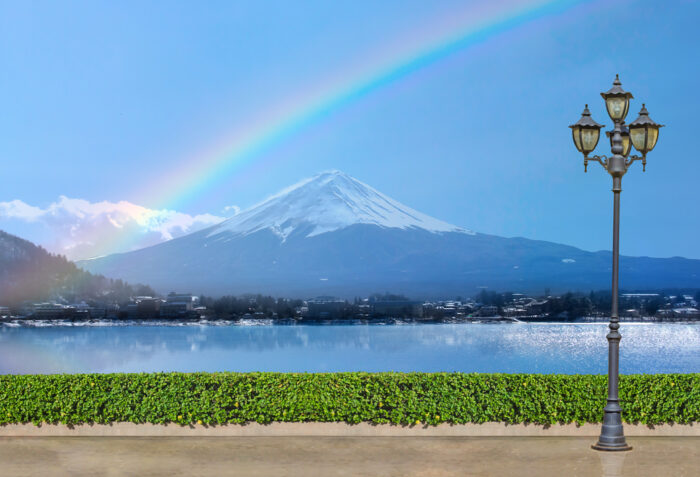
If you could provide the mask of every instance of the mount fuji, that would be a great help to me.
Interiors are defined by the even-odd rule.
[[[325,172],[300,182],[270,197],[264,201],[210,229],[209,237],[220,234],[247,235],[264,230],[270,230],[284,241],[295,232],[302,231],[307,238],[334,231],[358,224],[374,225],[382,228],[421,229],[430,232],[453,232],[474,233],[433,218],[412,209],[390,198],[344,173],[336,170]]]
[[[79,266],[91,272],[135,282],[147,283],[163,292],[175,290],[215,295],[257,293],[302,297],[321,295],[348,297],[386,291],[403,293],[415,297],[450,297],[473,294],[482,286],[503,290],[538,291],[548,287],[559,291],[601,289],[610,286],[611,252],[588,252],[569,246],[520,238],[506,238],[478,233],[446,223],[409,208],[340,171],[329,171],[300,182],[227,220],[203,230],[144,249],[78,262]],[[700,260],[676,258],[621,257],[621,286],[625,288],[697,287],[700,283]]]

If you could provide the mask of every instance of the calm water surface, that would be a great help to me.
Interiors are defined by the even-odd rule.
[[[65,326],[19,327],[0,325],[0,374],[45,373],[191,371],[264,371],[299,372],[360,371],[457,371],[468,372],[589,373],[604,374],[607,370],[606,324],[507,324],[322,325],[266,326],[239,325],[133,326]],[[700,324],[625,324],[621,325],[621,373],[639,373],[700,372]]]

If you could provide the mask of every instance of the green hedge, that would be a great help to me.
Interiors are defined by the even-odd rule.
[[[29,422],[70,424],[123,422],[150,423],[211,424],[278,421],[361,422],[405,424],[476,423],[491,421],[511,423],[535,423],[539,424],[601,422],[606,394],[606,377],[597,375],[470,374],[454,373],[339,373],[317,374],[253,373],[157,373],[149,374],[17,375],[0,376],[0,424]],[[700,421],[700,374],[642,375],[624,375],[619,379],[624,421],[648,424],[667,423],[687,423]]]

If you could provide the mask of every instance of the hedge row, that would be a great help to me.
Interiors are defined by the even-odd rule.
[[[470,374],[454,373],[344,373],[310,374],[260,373],[156,373],[150,374],[15,375],[0,376],[0,423],[62,423],[67,424],[125,422],[146,423],[213,424],[254,422],[291,421],[395,423],[404,425],[481,422],[532,423],[539,424],[601,422],[606,395],[606,377],[598,375]],[[619,380],[624,421],[648,424],[700,422],[700,373],[693,374],[625,375]]]

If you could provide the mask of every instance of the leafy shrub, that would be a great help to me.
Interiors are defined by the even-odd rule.
[[[601,422],[607,393],[605,376],[593,375],[477,374],[449,373],[347,373],[309,374],[287,373],[154,373],[147,374],[6,375],[0,377],[0,424],[30,422],[71,424],[124,422],[147,423],[212,424],[279,421],[292,422],[307,421],[326,422],[416,424],[503,422],[539,424]],[[669,423],[688,423],[700,421],[700,374],[642,375],[624,375],[620,377],[620,396],[624,421],[648,424]]]

